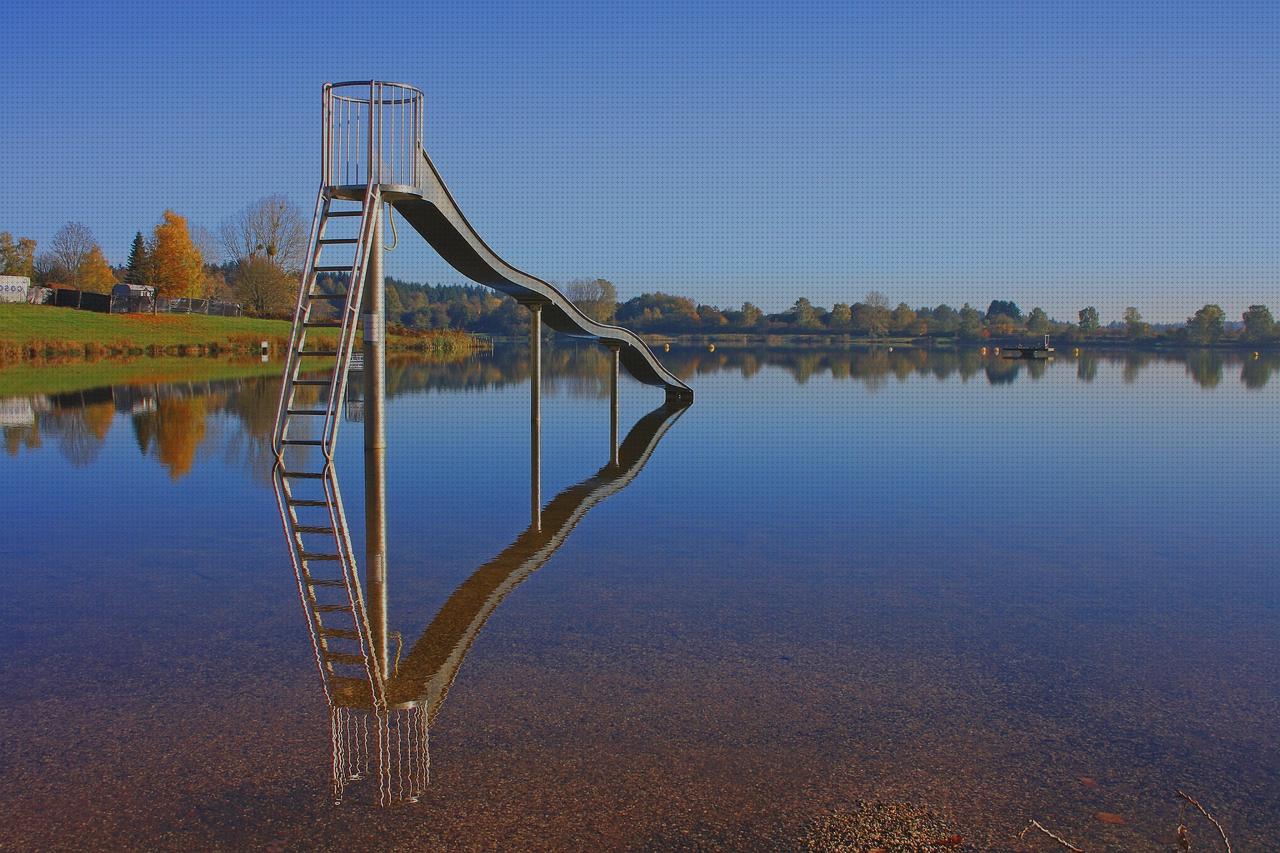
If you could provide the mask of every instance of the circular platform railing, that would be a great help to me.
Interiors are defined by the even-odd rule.
[[[366,186],[370,183],[417,187],[423,123],[424,95],[419,89],[405,84],[376,81],[325,84],[323,96],[323,129],[322,180],[325,186]]]

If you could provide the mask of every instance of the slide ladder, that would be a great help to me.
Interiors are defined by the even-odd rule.
[[[378,670],[348,526],[332,462],[359,318],[359,313],[381,198],[377,186],[370,185],[362,199],[345,199],[320,189],[290,340],[273,441],[276,460],[273,479],[299,592],[305,610],[317,663],[331,707],[385,708],[383,676]],[[342,274],[337,291],[322,287],[322,275]],[[333,330],[322,336],[315,330]]]

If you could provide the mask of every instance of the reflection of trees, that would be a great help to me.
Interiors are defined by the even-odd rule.
[[[7,426],[3,428],[4,439],[7,452],[12,456],[17,455],[21,449],[36,449],[41,447],[41,437],[38,422],[25,426]]]
[[[83,415],[83,410],[57,410],[42,419],[45,430],[55,436],[57,446],[61,455],[74,467],[86,467],[96,461],[101,452],[103,441],[90,427]]]
[[[242,429],[234,432],[227,446],[227,458],[242,465],[259,480],[269,482],[274,455],[272,440],[281,379],[275,378],[263,378],[237,383],[226,391],[225,410],[240,422]],[[313,386],[302,386],[295,389],[295,400],[298,405],[311,408],[320,397],[320,389]]]
[[[1209,389],[1217,387],[1222,380],[1224,361],[1222,355],[1214,351],[1206,350],[1197,350],[1188,354],[1186,358],[1186,371],[1199,386]]]
[[[215,444],[206,431],[208,418],[223,413],[239,422],[225,444],[227,459],[261,477],[268,477],[272,455],[270,444],[280,381],[276,376],[163,385],[132,385],[32,398],[33,424],[2,427],[5,447],[10,456],[51,442],[72,465],[83,467],[97,460],[117,412],[129,416],[136,444],[142,454],[154,454],[175,480],[187,474],[207,445]],[[774,349],[718,345],[714,353],[703,347],[675,347],[658,355],[676,374],[685,378],[731,372],[749,378],[768,368],[784,371],[800,384],[825,375],[838,382],[859,382],[871,391],[916,375],[944,382],[956,376],[965,381],[980,373],[991,384],[1009,384],[1024,376],[1039,378],[1050,368],[1046,361],[1007,360],[968,350],[814,348]],[[388,364],[388,392],[391,397],[430,391],[478,391],[529,382],[527,348],[501,345],[490,352],[454,360],[398,359]],[[1240,362],[1240,383],[1251,389],[1263,388],[1280,368],[1280,354],[1270,353],[1254,358],[1227,352],[1195,351],[1182,353],[1122,352],[1111,354],[1085,351],[1074,360],[1077,382],[1093,382],[1103,361],[1118,367],[1125,383],[1132,383],[1152,363],[1180,364],[1195,384],[1209,389],[1221,384],[1226,366]],[[561,343],[544,349],[544,388],[548,394],[563,393],[577,397],[607,397],[611,359],[604,347]],[[324,398],[322,388],[298,388],[298,402],[310,408]]]
[[[984,368],[989,384],[995,385],[1013,384],[1021,373],[1022,360],[1000,358],[988,359]]]
[[[1141,351],[1125,352],[1123,359],[1124,364],[1122,374],[1123,381],[1127,384],[1133,384],[1140,373],[1154,358],[1151,353]]]
[[[87,406],[83,409],[83,415],[86,426],[97,439],[99,443],[104,442],[114,417],[114,406],[111,401],[95,403]]]
[[[1280,355],[1272,353],[1263,357],[1246,359],[1243,363],[1241,373],[1241,381],[1248,389],[1259,389],[1265,386],[1273,373],[1280,369]]]
[[[132,421],[135,438],[140,451],[144,456],[149,452],[154,435],[154,417],[149,414],[139,414],[132,417]]]
[[[194,462],[196,450],[205,437],[207,412],[205,398],[200,396],[170,397],[159,400],[155,414],[155,437],[157,457],[168,470],[172,479],[177,480],[190,471]]]

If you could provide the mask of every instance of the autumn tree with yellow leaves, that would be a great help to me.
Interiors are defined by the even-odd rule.
[[[80,287],[83,291],[105,294],[109,294],[116,281],[114,274],[100,247],[95,244],[90,250],[82,265],[80,273]]]
[[[202,292],[204,281],[203,257],[191,238],[186,219],[171,210],[166,210],[160,223],[155,227],[150,255],[151,270],[159,295],[172,298],[197,298]]]

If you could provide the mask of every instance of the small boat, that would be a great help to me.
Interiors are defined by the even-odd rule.
[[[1019,346],[1010,346],[1001,348],[1000,353],[1003,358],[1010,359],[1049,359],[1056,350],[1049,345],[1049,336],[1045,335],[1043,345]]]

